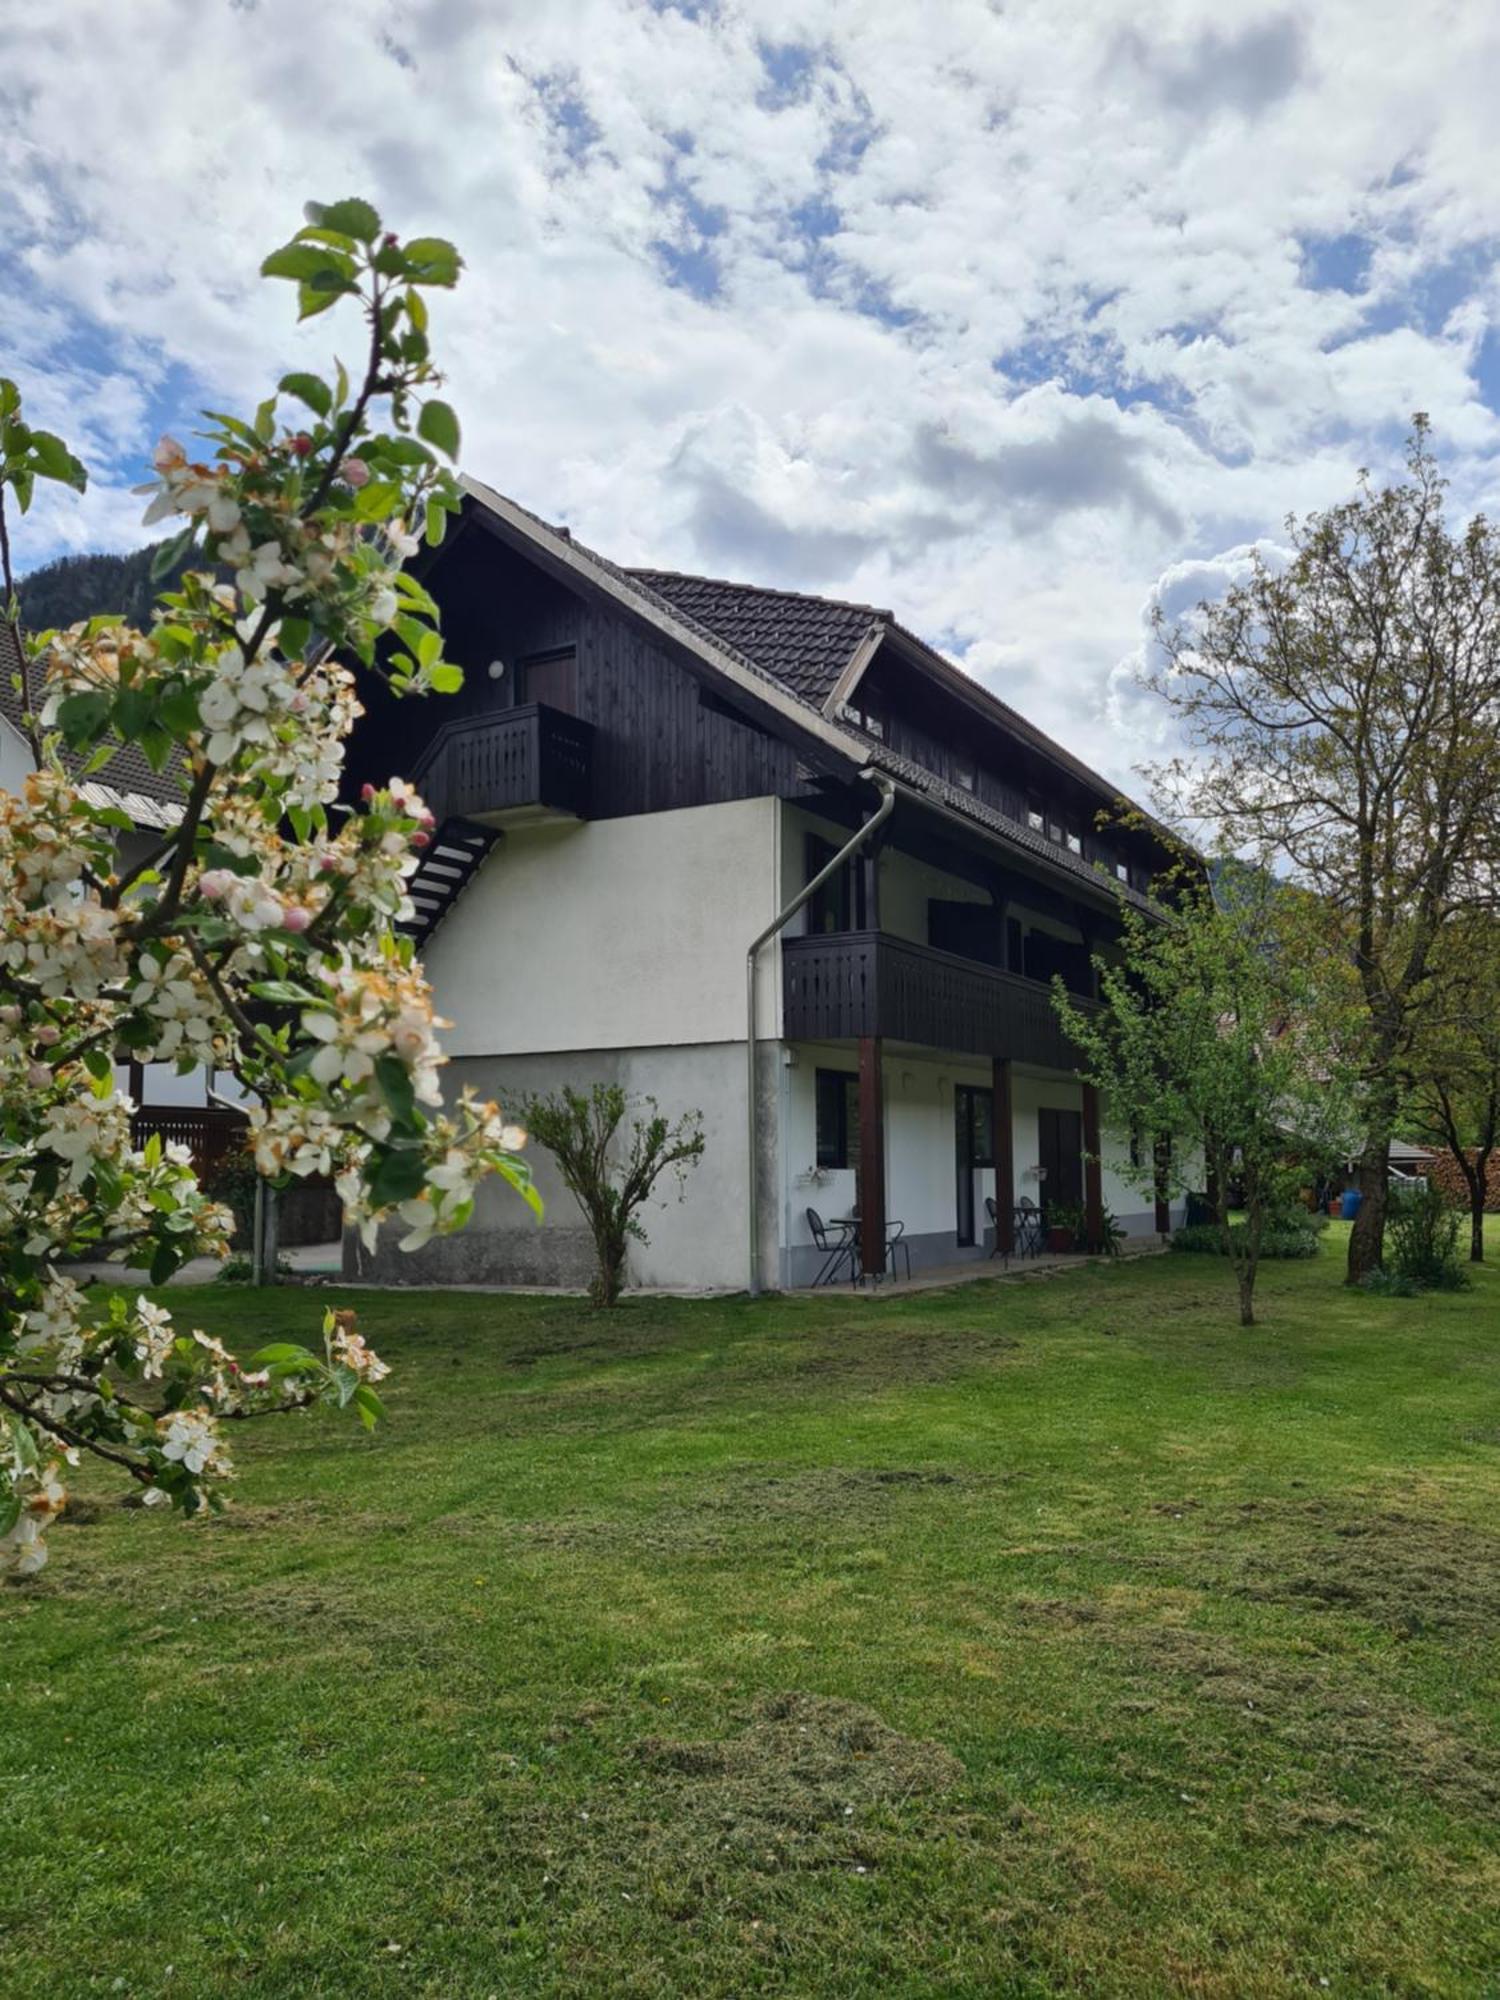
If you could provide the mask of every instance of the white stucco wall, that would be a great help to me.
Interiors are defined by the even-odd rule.
[[[29,748],[20,732],[4,718],[0,716],[0,791],[19,793],[26,776],[34,767]]]
[[[916,1261],[943,1262],[965,1255],[957,1243],[955,1088],[962,1085],[991,1088],[991,1064],[962,1056],[888,1050],[884,1060],[887,1215],[904,1223],[907,1236],[921,1243]],[[855,1056],[848,1046],[796,1044],[790,1063],[783,1058],[782,1111],[782,1239],[791,1252],[809,1252],[812,1239],[805,1212],[811,1206],[827,1221],[850,1214],[855,1198],[855,1174],[852,1167],[816,1174],[816,1073],[819,1067],[854,1072]],[[1082,1112],[1081,1085],[1062,1075],[1016,1070],[1012,1078],[1015,1195],[1040,1202],[1040,1186],[1032,1173],[1039,1155],[1038,1113],[1045,1107]],[[1151,1195],[1123,1179],[1118,1164],[1128,1160],[1128,1136],[1105,1129],[1101,1135],[1103,1200],[1119,1221],[1136,1234],[1151,1234]],[[976,1225],[981,1241],[987,1220],[982,1202],[995,1191],[993,1169],[975,1170]],[[793,1281],[805,1281],[805,1256],[793,1268]]]
[[[779,816],[777,800],[765,798],[604,821],[507,832],[423,954],[440,1012],[453,1022],[443,1041],[454,1057],[743,1042],[745,1030],[745,954],[750,941],[775,913]],[[761,1034],[774,1037],[779,1030],[780,986],[776,955],[768,949],[760,967]]]

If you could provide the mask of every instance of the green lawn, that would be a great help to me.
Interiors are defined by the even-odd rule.
[[[96,1504],[54,1533],[51,1569],[0,1594],[4,1894],[0,1899],[0,1994],[166,1996],[832,1996],[1500,1994],[1500,1257],[1467,1295],[1385,1302],[1342,1290],[1338,1227],[1318,1262],[1266,1270],[1261,1328],[1242,1334],[1218,1260],[1180,1257],[902,1298],[630,1303],[606,1319],[573,1302],[424,1293],[354,1295],[364,1328],[393,1363],[389,1423],[372,1439],[326,1415],[243,1433],[236,1508],[206,1527]],[[172,1303],[244,1345],[312,1330],[326,1294],[217,1291],[172,1294]]]

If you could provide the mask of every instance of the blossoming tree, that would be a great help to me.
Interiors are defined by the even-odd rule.
[[[261,268],[296,285],[303,320],[348,301],[363,313],[366,357],[359,373],[288,374],[251,420],[210,412],[202,460],[168,436],[157,446],[146,521],[181,520],[161,567],[197,560],[142,634],[106,618],[29,639],[19,628],[5,503],[25,514],[38,478],[83,487],[86,474],[59,438],[26,425],[17,388],[0,380],[0,566],[35,769],[20,797],[0,793],[0,1569],[37,1570],[72,1467],[92,1456],[188,1514],[218,1502],[228,1423],[329,1401],[375,1423],[382,1366],[345,1313],[326,1315],[321,1350],[276,1343],[242,1369],[210,1332],[178,1332],[165,1308],[115,1293],[97,1310],[60,1267],[84,1254],[121,1254],[162,1283],[192,1254],[222,1248],[231,1217],[200,1191],[184,1148],[133,1140],[116,1064],[130,1060],[230,1071],[248,1091],[256,1165],[270,1179],[331,1172],[348,1216],[369,1237],[394,1214],[410,1247],[464,1225],[479,1177],[495,1171],[535,1204],[516,1129],[470,1093],[443,1109],[431,992],[398,926],[432,815],[402,780],[364,788],[358,810],[334,810],[347,733],[359,710],[352,661],[405,697],[455,691],[463,677],[443,656],[435,604],[401,562],[418,547],[410,522],[438,541],[460,495],[451,471],[460,433],[429,355],[426,291],[456,283],[461,259],[442,239],[398,240],[363,200],[308,206],[306,225]],[[153,851],[124,866],[119,842],[130,821],[83,790],[126,743],[181,776],[181,815]]]

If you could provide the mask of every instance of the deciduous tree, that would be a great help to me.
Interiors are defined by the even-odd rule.
[[[1247,580],[1179,625],[1160,627],[1168,664],[1152,681],[1180,715],[1197,756],[1157,775],[1170,804],[1216,827],[1232,848],[1289,872],[1320,901],[1324,951],[1344,954],[1358,981],[1361,1124],[1359,1183],[1363,1199],[1349,1246],[1348,1278],[1355,1282],[1381,1261],[1389,1148],[1401,1099],[1401,1062],[1439,938],[1458,912],[1494,903],[1500,843],[1500,532],[1482,517],[1453,533],[1444,518],[1444,485],[1419,416],[1403,481],[1379,490],[1363,477],[1354,498],[1290,525],[1291,556],[1283,568],[1257,554]]]
[[[231,1071],[247,1087],[256,1164],[270,1178],[331,1172],[350,1218],[368,1233],[394,1211],[410,1245],[464,1224],[478,1177],[495,1171],[529,1194],[516,1128],[470,1094],[442,1109],[430,990],[399,927],[431,816],[400,777],[366,788],[358,811],[332,810],[357,695],[351,661],[408,697],[457,688],[429,594],[402,567],[417,522],[438,538],[459,497],[449,470],[460,436],[429,354],[427,292],[456,283],[461,260],[441,239],[399,240],[363,200],[318,207],[262,270],[296,285],[304,320],[347,301],[362,311],[365,357],[358,370],[288,374],[250,420],[211,412],[200,455],[167,436],[155,452],[146,520],[182,522],[163,563],[190,565],[145,632],[105,618],[29,638],[19,630],[7,503],[24,515],[38,478],[83,486],[85,471],[59,439],[27,424],[17,387],[0,381],[0,549],[6,626],[36,765],[22,796],[0,795],[0,1568],[37,1569],[72,1466],[88,1455],[191,1514],[210,1502],[230,1470],[225,1423],[330,1400],[375,1421],[381,1366],[346,1315],[329,1315],[320,1351],[277,1344],[242,1369],[209,1332],[183,1332],[146,1296],[98,1307],[62,1270],[68,1259],[114,1251],[164,1281],[195,1251],[222,1247],[229,1215],[201,1194],[184,1148],[134,1144],[116,1065],[128,1059]],[[78,778],[108,780],[124,744],[180,776],[180,813],[155,850],[126,868],[117,849],[131,822]]]

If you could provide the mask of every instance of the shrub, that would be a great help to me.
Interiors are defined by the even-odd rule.
[[[1362,1289],[1377,1296],[1408,1299],[1417,1295],[1421,1288],[1408,1277],[1378,1267],[1365,1275],[1360,1281]]]
[[[1403,1191],[1392,1196],[1388,1218],[1388,1267],[1392,1277],[1407,1281],[1417,1290],[1458,1290],[1466,1288],[1470,1280],[1457,1254],[1461,1216],[1438,1185],[1431,1186]]]
[[[1289,1260],[1315,1257],[1319,1250],[1319,1231],[1311,1216],[1281,1219],[1265,1226],[1259,1256],[1264,1260]],[[1172,1239],[1172,1248],[1177,1251],[1217,1255],[1227,1254],[1223,1233],[1217,1224],[1197,1223],[1178,1228]],[[1231,1226],[1232,1249],[1248,1245],[1248,1226],[1242,1222]]]
[[[614,1307],[622,1287],[629,1240],[649,1241],[638,1214],[663,1172],[674,1170],[682,1193],[687,1171],[701,1159],[704,1148],[700,1114],[690,1110],[671,1125],[659,1113],[653,1098],[644,1099],[647,1116],[633,1118],[624,1144],[618,1141],[628,1107],[626,1095],[618,1085],[595,1084],[586,1095],[565,1085],[559,1094],[531,1098],[522,1109],[531,1136],[554,1157],[562,1178],[586,1216],[594,1241],[597,1263],[589,1294],[596,1307]]]

